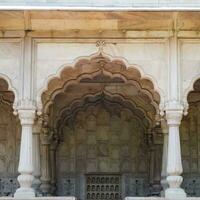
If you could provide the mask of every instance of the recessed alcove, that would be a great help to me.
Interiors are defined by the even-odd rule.
[[[56,130],[56,137],[59,141],[56,153],[56,180],[57,188],[54,193],[59,196],[68,195],[76,196],[81,199],[85,199],[98,198],[106,195],[110,198],[123,198],[126,196],[147,196],[151,191],[149,190],[150,180],[150,156],[149,151],[151,143],[150,138],[153,130],[157,124],[156,119],[158,118],[160,97],[154,88],[153,84],[150,80],[142,78],[136,68],[132,67],[128,68],[122,61],[111,61],[100,54],[90,60],[82,60],[77,63],[74,68],[67,67],[63,69],[60,78],[55,78],[50,81],[46,91],[42,94],[43,108],[43,113],[48,116],[48,126]],[[106,183],[97,182],[98,177],[108,179],[108,192],[98,188],[106,187]],[[116,192],[111,189],[117,186],[109,181],[116,176],[119,177],[118,189]],[[96,181],[93,185],[87,182],[88,177],[93,177]]]
[[[193,91],[189,93],[187,98],[189,106],[188,113],[188,115],[183,117],[180,128],[181,147],[182,151],[183,175],[184,179],[183,186],[189,197],[190,196],[199,197],[200,195],[200,189],[199,191],[200,185],[200,151],[199,147],[200,143],[200,79],[199,79],[194,83],[193,87]]]
[[[0,78],[0,176],[1,176],[0,180],[0,184],[5,186],[6,187],[1,187],[0,194],[0,196],[12,196],[14,192],[19,185],[17,180],[18,170],[17,172],[18,167],[19,153],[21,133],[21,128],[20,123],[18,117],[13,114],[14,93],[8,89],[8,84],[6,80],[2,78]]]

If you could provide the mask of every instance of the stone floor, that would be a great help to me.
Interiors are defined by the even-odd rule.
[[[35,197],[37,198],[23,199],[16,199],[19,200],[76,200],[76,198],[74,197]],[[167,199],[160,197],[126,197],[125,200],[167,200]],[[15,198],[9,197],[0,197],[0,200],[15,200]],[[187,200],[200,200],[200,197],[187,197]]]
[[[35,197],[37,198],[32,198],[28,199],[29,200],[76,200],[76,198],[74,197]],[[10,197],[0,197],[0,200],[13,200],[16,198]],[[27,198],[25,199],[20,199],[22,198],[16,200],[27,200],[27,199]]]
[[[125,200],[168,200],[162,197],[126,197]],[[186,200],[200,200],[200,197],[187,197]]]

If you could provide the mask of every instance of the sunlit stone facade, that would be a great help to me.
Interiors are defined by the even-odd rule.
[[[13,4],[7,1],[0,2],[0,164],[0,198],[32,199],[85,200],[110,199],[117,200],[124,199],[131,200],[137,197],[141,200],[149,197],[163,199],[184,199],[192,197],[200,197],[200,39],[199,29],[200,25],[200,14],[198,10],[198,2],[174,1],[166,1],[128,1],[122,5],[122,1],[108,1],[95,4],[95,1],[75,2],[33,1],[35,2],[17,1]]]

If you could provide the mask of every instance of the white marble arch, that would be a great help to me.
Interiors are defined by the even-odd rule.
[[[82,56],[77,58],[71,63],[64,64],[59,67],[55,73],[47,76],[44,81],[41,87],[37,88],[36,96],[36,100],[37,104],[38,114],[41,114],[41,111],[43,108],[41,97],[44,92],[47,91],[49,82],[55,78],[60,78],[62,73],[64,69],[69,68],[75,68],[77,63],[82,60],[90,60],[93,58],[94,58],[99,55],[100,51],[100,50],[95,53],[88,56]],[[162,89],[159,85],[157,79],[153,76],[147,73],[145,73],[143,69],[139,65],[135,64],[130,64],[127,59],[117,56],[113,56],[102,51],[101,53],[103,56],[104,57],[109,59],[111,61],[109,62],[116,61],[120,61],[126,65],[124,66],[128,69],[129,68],[133,68],[137,70],[141,76],[141,79],[146,79],[150,81],[153,85],[154,89],[160,96],[160,107],[163,108],[164,106],[165,99],[167,95],[166,94],[167,92]]]

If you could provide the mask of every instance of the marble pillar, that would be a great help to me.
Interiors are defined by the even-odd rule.
[[[34,178],[32,186],[35,190],[36,196],[41,196],[40,186],[41,184],[41,179],[40,181],[41,173],[40,155],[40,138],[41,126],[42,124],[41,119],[38,119],[36,123],[33,127],[33,162],[34,168],[33,172]]]
[[[167,171],[168,175],[167,180],[169,184],[169,188],[166,189],[165,193],[165,197],[168,199],[182,199],[186,198],[186,194],[184,190],[180,187],[183,180],[182,176],[181,175],[183,171],[182,166],[181,155],[180,140],[179,131],[179,127],[181,122],[183,111],[183,109],[178,105],[173,107],[169,107],[171,108],[166,109],[166,117],[169,128],[168,149]]]
[[[35,115],[35,109],[30,102],[26,101],[24,107],[22,104],[20,108],[18,108],[18,113],[21,124],[22,131],[21,136],[20,156],[19,161],[19,165],[18,170],[20,174],[18,177],[19,185],[20,183],[20,188],[17,189],[14,195],[15,198],[18,198],[23,199],[35,197],[35,193],[33,188],[31,187],[34,178],[32,174],[33,172],[33,154],[32,149],[33,151],[32,144],[32,137],[33,139],[32,132]]]
[[[161,125],[163,136],[163,146],[162,163],[161,180],[162,189],[161,193],[161,197],[165,197],[165,191],[168,187],[167,176],[167,165],[168,149],[168,128],[167,121],[164,119],[161,120]]]
[[[51,179],[50,162],[50,136],[48,135],[49,131],[49,129],[47,128],[43,128],[43,134],[41,136],[41,141],[42,145],[41,146],[42,152],[41,156],[42,166],[42,170],[41,183],[42,181],[40,188],[43,195],[44,196],[51,196]]]

